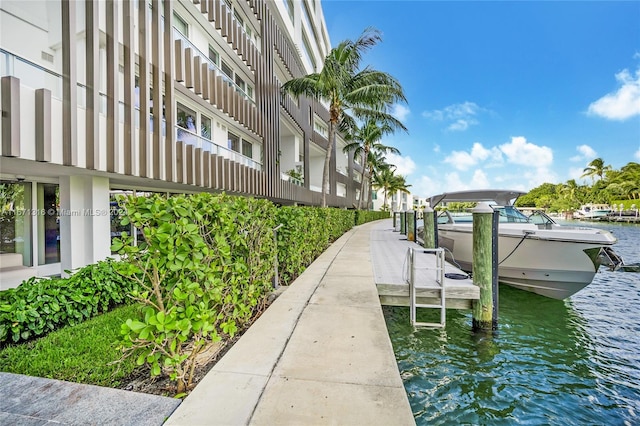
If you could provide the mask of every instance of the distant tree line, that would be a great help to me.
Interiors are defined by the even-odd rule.
[[[640,164],[631,162],[617,170],[606,164],[602,158],[596,158],[584,168],[582,177],[587,177],[591,179],[591,184],[580,185],[573,179],[559,184],[545,183],[523,195],[517,200],[516,205],[520,207],[534,207],[556,212],[574,210],[587,203],[610,204],[618,200],[638,200],[635,204],[640,206]]]

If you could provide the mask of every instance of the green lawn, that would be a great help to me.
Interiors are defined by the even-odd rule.
[[[131,305],[117,308],[110,312],[100,315],[78,325],[57,330],[41,338],[25,343],[6,346],[0,350],[0,371],[109,387],[119,387],[121,380],[131,374],[136,367],[134,359],[128,359],[120,363],[113,363],[121,358],[121,352],[118,348],[120,344],[120,326],[129,318],[140,317],[138,305]]]

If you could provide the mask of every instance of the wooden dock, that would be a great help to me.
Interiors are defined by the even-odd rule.
[[[440,304],[439,293],[437,289],[435,266],[435,256],[430,253],[423,253],[423,247],[414,242],[408,241],[406,235],[401,234],[393,229],[392,220],[381,221],[372,229],[370,239],[371,243],[370,247],[374,273],[374,277],[381,303],[385,305],[400,306],[409,306],[409,295],[407,250],[412,247],[415,251],[417,304]],[[445,278],[445,287],[446,293],[445,304],[446,308],[459,309],[472,309],[472,300],[479,300],[480,291],[470,278],[460,279]],[[467,275],[462,271],[447,262],[445,269],[445,274]]]

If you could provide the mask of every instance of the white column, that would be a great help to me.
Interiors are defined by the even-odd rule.
[[[60,176],[60,224],[61,268],[65,277],[65,270],[73,270],[106,258],[110,253],[109,178],[90,176]]]

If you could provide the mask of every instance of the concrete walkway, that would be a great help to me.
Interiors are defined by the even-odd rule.
[[[175,409],[181,403],[178,399],[96,386],[0,372],[0,425],[23,426],[50,425],[130,425],[151,426],[160,425]]]
[[[315,425],[322,424],[345,425],[415,425],[414,420],[394,355],[374,281],[370,250],[370,231],[382,225],[391,227],[391,220],[361,225],[349,231],[333,244],[276,300],[197,386],[168,419],[167,425]]]
[[[335,242],[286,289],[182,402],[175,399],[126,391],[4,373],[0,373],[0,424],[40,425],[53,423],[75,425],[161,425],[165,419],[171,425],[415,425],[408,399],[400,377],[378,296],[371,262],[370,241],[372,231],[381,227],[391,228],[391,220],[375,222],[355,227]]]

